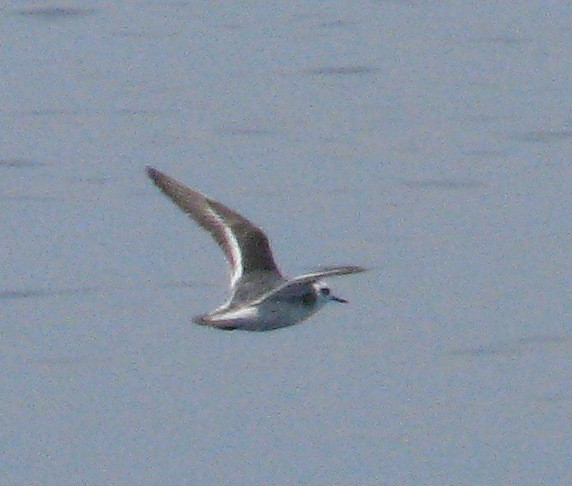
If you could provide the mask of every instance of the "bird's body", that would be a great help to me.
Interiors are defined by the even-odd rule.
[[[225,308],[220,312],[214,311],[211,313],[196,317],[194,321],[199,324],[209,325],[215,327],[223,329],[238,329],[250,331],[266,331],[273,330],[288,326],[293,325],[306,319],[316,312],[323,304],[319,306],[315,305],[309,305],[302,303],[291,303],[268,300],[257,305],[247,305],[234,308]]]
[[[324,277],[357,273],[366,270],[358,266],[349,266],[325,268],[291,279],[284,278],[275,264],[267,237],[257,226],[233,210],[184,185],[155,169],[148,167],[147,173],[157,186],[201,226],[208,231],[221,248],[231,267],[231,285],[232,295],[228,302],[211,312],[194,318],[196,323],[226,330],[269,331],[292,325],[305,320],[330,301],[348,302],[331,294],[328,287],[319,279]]]

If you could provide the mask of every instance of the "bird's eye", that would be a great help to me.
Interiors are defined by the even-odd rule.
[[[330,295],[330,289],[328,288],[322,288],[321,291],[322,294],[326,296]]]

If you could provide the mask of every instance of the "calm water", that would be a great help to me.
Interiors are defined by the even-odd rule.
[[[0,9],[0,124],[0,225],[0,361],[1,473],[8,484],[570,484],[572,382],[570,312],[570,263],[572,14],[565,1],[492,2],[477,8],[467,2],[329,2],[251,3],[248,8],[209,2],[17,2]],[[373,268],[368,274],[332,280],[332,287],[352,305],[330,307],[302,325],[267,334],[224,333],[191,325],[190,317],[213,308],[225,298],[226,266],[217,247],[152,187],[143,174],[148,163],[242,211],[268,231],[283,271],[293,274],[323,264],[361,264]]]

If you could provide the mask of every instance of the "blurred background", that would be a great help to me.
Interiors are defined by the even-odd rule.
[[[570,304],[572,13],[567,1],[472,2],[459,1],[260,2],[148,1],[132,2],[88,1],[7,1],[0,8],[0,270],[0,478],[10,484],[571,484],[572,416]],[[225,333],[191,324],[192,316],[213,309],[226,298],[228,270],[217,246],[146,180],[144,165],[153,166],[245,214],[268,232],[280,267],[289,276],[322,265],[357,264],[372,268],[369,273],[331,280],[335,293],[351,301],[349,306],[330,306],[304,324],[269,333]]]

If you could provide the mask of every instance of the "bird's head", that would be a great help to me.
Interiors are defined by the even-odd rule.
[[[321,282],[316,282],[315,287],[317,295],[318,301],[325,303],[330,301],[334,301],[342,303],[348,303],[348,301],[342,298],[335,296],[331,291],[329,287],[325,283]]]

